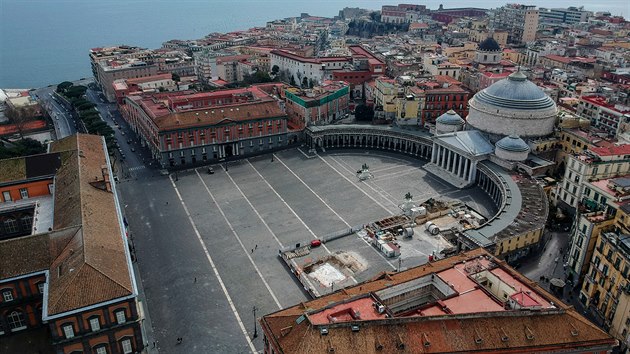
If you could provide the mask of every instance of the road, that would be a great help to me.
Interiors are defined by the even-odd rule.
[[[52,98],[55,95],[56,85],[51,85],[49,86],[37,89],[34,92],[42,107],[47,111],[53,122],[57,139],[60,139],[74,134],[77,132],[75,118],[71,112],[58,101]],[[76,85],[86,85],[93,81],[92,79],[86,78],[72,82]]]

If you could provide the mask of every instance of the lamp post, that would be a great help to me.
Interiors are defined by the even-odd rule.
[[[402,259],[401,259],[399,255],[398,262],[398,270],[396,271],[400,272],[401,268]]]
[[[257,338],[258,334],[257,333],[256,316],[256,311],[257,309],[255,305],[254,304],[252,311],[253,311],[254,323],[254,329],[253,338]]]

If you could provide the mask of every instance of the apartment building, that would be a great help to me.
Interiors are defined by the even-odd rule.
[[[620,299],[625,293],[630,292],[630,234],[620,234],[613,232],[601,232],[590,263],[588,272],[580,292],[579,299],[585,306],[593,309],[603,321],[605,329],[609,330],[610,334],[621,340],[626,341],[628,333],[628,324],[625,320],[630,317],[625,305],[619,308]],[[623,317],[624,321],[615,321],[615,317]],[[616,314],[618,307],[620,313]]]
[[[434,76],[437,75],[445,76],[449,76],[456,80],[460,80],[461,66],[457,64],[449,62],[447,57],[430,53],[431,54],[426,54],[423,58],[423,66],[425,71]]]
[[[517,44],[530,43],[535,41],[538,27],[539,17],[539,12],[534,5],[508,4],[494,10],[491,23],[494,29],[508,31],[508,42]]]
[[[342,71],[348,69],[347,65],[352,61],[351,57],[322,57],[318,58],[301,56],[284,50],[272,50],[270,53],[270,63],[271,67],[278,66],[280,72],[286,71],[289,78],[293,78],[294,82],[298,85],[302,83],[304,78],[311,80],[315,83],[319,83],[325,80],[334,80],[333,73],[336,71]]]
[[[624,105],[611,103],[608,99],[602,96],[592,95],[586,95],[581,97],[580,98],[576,113],[590,120],[592,126],[606,131],[612,136],[616,136],[619,132],[620,124],[625,123],[630,123],[630,107]]]
[[[611,145],[604,147],[595,147],[577,154],[567,155],[566,166],[563,182],[559,184],[557,195],[561,204],[568,207],[570,212],[574,212],[582,200],[585,189],[585,184],[592,180],[604,179],[614,176],[624,175],[630,172],[630,144],[624,144],[622,145]]]
[[[286,105],[286,111],[290,124],[295,128],[302,129],[308,125],[315,124],[325,124],[341,118],[349,112],[349,86],[346,82],[330,81],[324,81],[322,84],[311,89],[302,89],[291,87],[285,89]]]
[[[593,13],[589,11],[585,11],[583,7],[578,8],[574,7],[570,7],[566,8],[539,8],[539,14],[540,22],[544,24],[564,24],[571,25],[576,24],[582,22],[586,22],[589,17],[593,15]]]

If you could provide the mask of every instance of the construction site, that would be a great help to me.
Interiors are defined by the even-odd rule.
[[[368,280],[385,271],[397,271],[440,259],[457,252],[455,245],[449,241],[453,235],[471,228],[477,228],[485,222],[486,218],[464,203],[457,201],[446,202],[432,198],[418,205],[412,201],[412,196],[408,194],[404,203],[399,206],[401,214],[392,216],[366,224],[337,232],[320,239],[315,239],[280,252],[280,255],[298,281],[312,297],[317,297],[333,292],[338,289]]]

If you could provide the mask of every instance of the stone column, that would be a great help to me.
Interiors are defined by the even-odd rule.
[[[438,145],[434,144],[433,147],[432,151],[431,160],[432,163],[436,163],[437,159],[437,155],[436,153],[437,151],[436,146]]]

